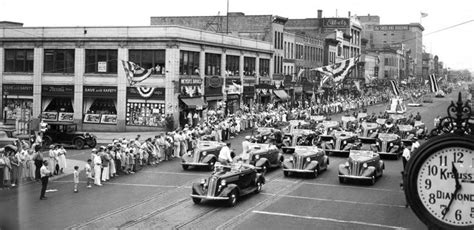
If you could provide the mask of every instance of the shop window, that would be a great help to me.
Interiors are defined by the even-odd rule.
[[[6,49],[5,52],[5,64],[4,62],[5,68],[4,72],[26,72],[31,73],[33,72],[33,68],[34,52],[32,49]]]
[[[29,120],[31,116],[32,112],[32,106],[33,100],[31,99],[6,99],[5,106],[4,110],[6,114],[6,119],[21,120]]]
[[[44,72],[47,73],[74,73],[74,61],[75,59],[74,54],[75,56],[74,51],[73,49],[63,50],[59,50],[53,49],[55,50],[45,50],[44,53]]]
[[[205,56],[205,75],[217,76],[221,75],[221,56],[220,54],[206,53]]]
[[[200,52],[187,51],[180,51],[180,75],[199,75]]]
[[[240,62],[240,56],[226,55],[226,70],[228,75],[231,76],[239,76]]]
[[[259,75],[264,77],[268,77],[269,76],[270,66],[270,60],[268,59],[260,58],[259,61]]]
[[[165,125],[165,103],[141,103],[127,102],[127,112],[126,121],[127,125],[136,126],[143,126],[164,127]]]
[[[68,97],[59,97],[55,98],[51,98],[49,99],[44,98],[43,101],[43,107],[44,107],[43,111],[48,112],[73,112],[73,99]]]
[[[164,75],[165,73],[165,50],[130,50],[129,53],[129,61],[133,62],[141,67],[145,69],[153,69],[151,74],[155,74]]]
[[[86,52],[86,63],[85,72],[88,73],[117,73],[117,50],[95,50],[87,49]]]
[[[256,59],[253,57],[244,57],[244,76],[255,76],[255,71]]]

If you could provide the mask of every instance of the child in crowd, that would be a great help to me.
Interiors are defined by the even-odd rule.
[[[74,175],[73,173],[74,177],[74,193],[77,193],[78,191],[79,175],[79,166],[74,166]]]
[[[87,178],[87,188],[91,188],[92,186],[93,181],[92,168],[92,160],[90,159],[88,159],[86,164],[85,165],[85,170]]]

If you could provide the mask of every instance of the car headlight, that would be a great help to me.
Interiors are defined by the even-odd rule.
[[[255,155],[255,159],[257,159],[257,160],[261,157],[258,155],[259,154]]]
[[[310,162],[311,160],[310,156],[309,158],[308,156],[306,159],[307,162]]]
[[[206,179],[201,179],[201,184],[205,184],[206,183]]]
[[[292,161],[294,161],[294,157],[292,156],[290,156],[289,159],[290,163]]]
[[[219,185],[224,186],[226,185],[226,180],[221,180],[221,184]]]
[[[370,130],[368,132],[369,134],[373,132],[374,131]]]
[[[205,151],[203,151],[202,154],[204,156],[206,156],[207,152]]]
[[[368,167],[367,163],[364,163],[363,166],[363,168],[367,168]]]
[[[343,141],[344,146],[346,143],[347,145],[347,141]]]
[[[349,162],[346,162],[345,164],[345,168],[346,166],[347,168],[350,166]]]
[[[375,145],[378,146],[379,146],[379,143],[377,141]]]
[[[392,147],[393,147],[393,143],[390,143],[389,146]]]

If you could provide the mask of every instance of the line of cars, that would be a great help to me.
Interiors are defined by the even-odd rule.
[[[363,180],[373,184],[382,176],[385,165],[380,156],[395,156],[397,160],[402,150],[400,143],[413,141],[413,137],[423,134],[415,128],[401,129],[394,133],[387,133],[384,129],[387,120],[380,119],[376,122],[367,122],[359,119],[348,119],[346,123],[334,121],[319,121],[314,130],[301,128],[308,126],[307,121],[294,121],[284,128],[284,132],[277,134],[281,130],[266,127],[258,128],[252,138],[253,142],[249,147],[249,160],[246,164],[240,163],[229,166],[223,166],[215,163],[223,143],[208,141],[202,143],[199,148],[182,159],[183,169],[189,169],[184,165],[203,166],[215,170],[210,176],[198,183],[193,184],[191,197],[195,203],[200,203],[203,199],[212,200],[224,200],[231,206],[235,205],[238,196],[249,194],[253,192],[260,192],[265,181],[264,175],[268,169],[281,167],[284,176],[309,175],[314,178],[327,169],[330,161],[329,155],[341,155],[348,156],[347,161],[338,167],[338,175],[340,183],[345,183],[350,180]],[[405,119],[402,115],[396,115],[390,119],[393,123]],[[358,129],[349,131],[343,129],[342,126],[351,127],[353,122]],[[417,126],[426,131],[420,122]],[[284,158],[284,153],[291,155]],[[281,136],[279,141],[275,136]]]

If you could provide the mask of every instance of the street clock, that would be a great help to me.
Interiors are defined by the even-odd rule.
[[[460,95],[457,104],[451,103],[448,109],[448,116],[442,119],[438,128],[445,134],[432,138],[413,153],[405,171],[404,185],[407,201],[414,212],[430,229],[474,229],[474,138],[472,126],[469,122],[471,112],[470,107],[462,104]]]

